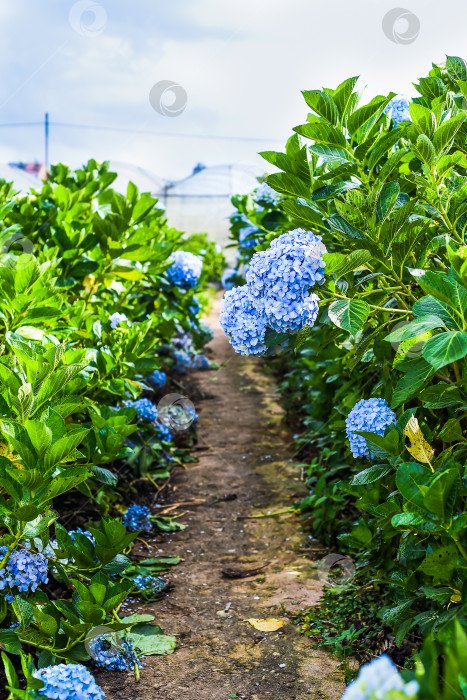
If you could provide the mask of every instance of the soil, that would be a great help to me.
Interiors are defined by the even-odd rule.
[[[320,650],[312,650],[311,643],[292,621],[300,610],[315,605],[321,594],[322,583],[317,576],[316,560],[320,558],[319,545],[301,532],[300,520],[287,509],[305,493],[299,470],[292,458],[291,440],[282,423],[283,416],[273,379],[262,371],[260,360],[235,355],[218,325],[217,303],[209,323],[215,331],[211,357],[221,365],[219,370],[196,373],[199,401],[195,401],[199,415],[197,456],[199,461],[175,472],[172,483],[171,503],[181,503],[169,513],[185,513],[181,519],[187,529],[173,534],[160,534],[149,544],[148,556],[179,555],[183,561],[170,572],[172,588],[161,601],[144,605],[136,598],[124,611],[152,613],[166,634],[177,635],[178,647],[172,655],[148,657],[138,683],[131,674],[94,673],[109,700],[222,700],[230,698],[298,700],[307,699],[334,700],[340,698],[345,686],[337,660]],[[260,632],[247,619],[283,619],[284,626],[276,632]],[[250,574],[242,578],[231,578],[243,573]]]

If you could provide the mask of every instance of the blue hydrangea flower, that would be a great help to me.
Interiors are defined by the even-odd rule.
[[[174,357],[175,361],[174,366],[174,371],[180,374],[185,374],[191,365],[191,358],[189,354],[184,350],[174,350]]]
[[[193,359],[191,363],[191,367],[196,370],[205,370],[210,369],[210,362],[208,358],[203,354],[197,354]]]
[[[95,542],[95,539],[93,535],[90,531],[84,530],[80,528],[76,528],[75,530],[72,530],[68,532],[74,543],[75,541],[75,534],[79,533],[85,536],[91,541],[94,546]]]
[[[179,349],[183,350],[187,353],[191,353],[193,350],[193,339],[191,333],[184,331],[180,331],[171,341],[173,346]]]
[[[346,689],[341,700],[384,700],[391,691],[397,691],[409,698],[415,698],[419,687],[417,681],[412,681],[405,683],[391,659],[387,655],[382,655],[361,668],[357,677]]]
[[[133,401],[129,400],[123,401],[123,406],[127,408],[134,407],[136,411],[138,419],[142,420],[153,421],[157,419],[158,414],[157,407],[147,398],[144,398]]]
[[[172,284],[186,289],[195,287],[202,272],[202,262],[201,258],[187,251],[175,251],[171,256],[175,261],[167,271],[167,275]]]
[[[267,349],[264,343],[264,338],[267,327],[267,322],[263,314],[253,307],[252,300],[248,287],[245,285],[226,292],[222,301],[220,316],[220,323],[225,333],[229,339],[235,351],[244,355],[263,355]]]
[[[34,673],[34,677],[44,682],[44,686],[36,691],[41,695],[43,695],[52,700],[101,700],[105,697],[105,693],[97,684],[93,676],[85,666],[81,664],[60,664],[40,669]]]
[[[27,549],[15,548],[12,552],[5,567],[0,570],[0,591],[5,590],[9,592],[5,596],[8,602],[12,602],[15,594],[19,592],[34,592],[40,584],[48,582],[48,564],[47,559],[42,553],[34,553]],[[0,546],[0,560],[4,557],[8,550],[8,546]]]
[[[159,576],[145,575],[147,576],[139,575],[134,578],[134,582],[139,590],[149,590],[155,595],[163,592],[168,586],[168,582],[163,578]]]
[[[276,205],[280,199],[280,195],[275,191],[264,181],[257,189],[254,195],[254,198],[256,202],[269,204]]]
[[[409,100],[404,95],[399,95],[391,99],[384,111],[386,114],[390,109],[392,119],[395,121],[396,125],[402,122],[411,120],[409,108]]]
[[[310,287],[323,282],[325,262],[321,256],[327,251],[321,241],[321,237],[300,228],[280,236],[272,242],[269,249],[255,253],[252,258],[249,270],[246,275],[247,283],[254,307],[265,316],[268,326],[278,332],[296,333],[305,325],[313,325],[317,317],[319,299],[316,294],[309,294]]]
[[[367,400],[363,399],[358,402],[350,412],[346,420],[346,430],[350,445],[351,451],[354,457],[365,456],[371,459],[375,456],[369,450],[363,436],[358,435],[353,431],[364,431],[376,433],[379,435],[384,435],[385,428],[394,423],[396,419],[396,415],[389,407],[386,401],[381,398],[371,398]]]
[[[167,442],[171,442],[172,440],[172,436],[171,432],[169,428],[158,421],[154,424],[159,433],[159,437]]]
[[[126,315],[116,312],[109,317],[110,324],[112,329],[114,329],[118,327],[121,323],[126,322],[128,323],[128,319]]]
[[[255,226],[252,225],[241,228],[239,232],[239,242],[242,248],[254,248],[258,244],[258,240],[254,234],[260,230]]]
[[[133,643],[125,636],[118,638],[117,635],[109,634],[103,634],[92,638],[89,643],[89,653],[95,665],[109,671],[133,671],[136,665],[140,668],[140,663],[136,654],[133,648]]]
[[[150,511],[147,506],[135,505],[131,505],[122,517],[122,522],[129,531],[133,532],[137,531],[150,532],[152,529],[152,524],[150,520]]]
[[[164,386],[166,382],[167,378],[166,373],[160,370],[155,370],[151,375],[151,379],[152,383],[156,385],[156,387],[160,388]]]
[[[237,273],[235,269],[231,268],[226,268],[221,277],[221,283],[224,289],[229,290],[234,287],[234,283],[232,279]]]

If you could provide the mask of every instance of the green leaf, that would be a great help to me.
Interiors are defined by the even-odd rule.
[[[164,655],[173,653],[176,647],[176,637],[172,636],[168,636],[160,633],[159,628],[147,623],[139,623],[132,628],[128,636],[133,642],[134,646],[139,649],[142,654],[149,655]]]
[[[413,321],[402,326],[391,332],[389,335],[385,336],[384,340],[388,342],[400,342],[417,337],[428,331],[439,328],[445,328],[444,321],[438,317],[433,315],[428,315],[426,316],[422,316]]]
[[[391,182],[385,183],[381,189],[376,206],[376,211],[378,219],[381,222],[387,218],[396,204],[400,191],[400,186],[396,180],[392,180]]]
[[[442,302],[430,295],[421,298],[414,304],[412,310],[415,316],[419,317],[431,315],[437,316],[443,320],[449,328],[457,327],[457,321],[459,320],[456,314],[452,309]]]
[[[332,97],[327,92],[316,90],[302,92],[306,102],[314,112],[323,117],[330,123],[337,126],[339,119],[339,113],[336,105]]]
[[[294,346],[296,350],[301,347],[311,335],[313,331],[313,327],[307,324],[307,325],[303,326],[296,335],[295,340],[295,346]]]
[[[441,473],[435,474],[423,498],[424,505],[428,510],[436,515],[443,521],[449,520],[452,516],[456,503],[460,488],[460,477],[457,468],[451,468]]]
[[[404,512],[393,516],[391,520],[392,527],[401,527],[414,529],[417,532],[430,533],[439,531],[440,528],[434,523],[430,521],[423,515],[419,513],[409,512]]]
[[[12,512],[12,516],[19,521],[24,522],[28,522],[34,520],[41,513],[40,509],[33,505],[25,505]]]
[[[346,330],[354,335],[363,327],[370,313],[370,307],[365,301],[357,299],[347,299],[333,302],[328,309],[328,314],[331,321],[337,326]]]
[[[347,255],[336,253],[327,253],[323,255],[326,265],[326,274],[335,274],[337,277],[341,277],[365,265],[368,261],[372,259],[372,255],[370,251],[362,249],[358,249],[353,251]]]
[[[306,199],[310,196],[310,185],[309,185],[299,178],[293,175],[286,173],[275,173],[268,176],[267,181],[270,186],[277,191],[285,194]]]
[[[436,153],[435,148],[433,144],[429,138],[425,134],[419,135],[415,144],[411,144],[411,150],[415,156],[427,165],[431,165],[434,161],[436,157]]]
[[[439,436],[443,441],[448,443],[455,442],[459,442],[463,440],[463,432],[460,423],[459,419],[453,418],[449,418],[446,422],[440,431]]]
[[[320,229],[325,230],[324,224],[321,214],[317,211],[308,203],[304,199],[300,199],[296,202],[289,200],[285,200],[282,205],[283,210],[288,214],[302,226],[308,229]]]
[[[399,445],[399,435],[396,429],[390,429],[386,435],[380,435],[376,433],[367,431],[355,431],[356,434],[362,436],[365,440],[370,451],[379,457],[383,457],[386,455],[398,455],[400,450]]]
[[[397,383],[394,389],[393,397],[391,403],[391,407],[395,408],[405,401],[417,391],[434,372],[433,367],[422,358],[417,358],[410,366],[408,370]]]
[[[335,90],[332,95],[333,100],[339,111],[341,118],[345,117],[348,112],[351,108],[353,102],[352,97],[359,97],[353,91],[358,80],[358,76],[354,76],[343,81]]]
[[[436,128],[436,121],[435,116],[429,108],[412,101],[409,104],[409,109],[412,120],[424,135],[431,139]],[[431,140],[430,142],[432,147]]]
[[[316,122],[312,123],[308,122],[305,124],[294,127],[294,131],[305,137],[317,141],[322,144],[334,147],[346,149],[348,145],[345,137],[343,133],[333,126],[320,122]]]
[[[16,595],[12,604],[13,608],[15,612],[16,616],[23,627],[28,627],[33,618],[33,611],[34,609],[30,602],[24,599],[20,595]]]
[[[40,470],[36,469],[31,469],[27,470],[21,469],[7,469],[7,473],[17,482],[30,491],[34,491],[38,486],[44,482],[44,476]]]
[[[429,339],[424,345],[422,350],[422,354],[426,361],[429,362],[434,369],[436,371],[443,367],[464,357],[467,353],[467,333],[459,331],[448,331],[439,334]]]
[[[459,57],[455,56],[447,56],[446,63],[446,70],[450,78],[454,81],[467,81],[467,64],[465,60]]]
[[[37,492],[36,497],[45,503],[62,494],[74,488],[92,475],[86,468],[80,467],[66,469],[60,476],[55,477],[51,484]]]
[[[84,396],[75,396],[71,395],[63,398],[55,399],[51,402],[52,408],[64,418],[65,418],[74,413],[86,411],[87,407],[93,405],[93,401]]]
[[[356,110],[349,118],[347,122],[347,127],[350,134],[354,134],[363,126],[375,117],[380,115],[384,108],[391,98],[377,96],[368,104]]]
[[[368,162],[368,167],[370,171],[374,169],[381,159],[386,156],[388,151],[400,140],[400,134],[397,129],[393,129],[386,134],[382,134],[377,140],[369,153]]]
[[[398,489],[408,503],[424,508],[423,498],[428,488],[428,484],[431,478],[432,473],[429,467],[415,462],[403,463],[397,468],[396,475],[396,484]]]
[[[343,217],[339,216],[333,216],[328,219],[327,222],[332,228],[341,232],[351,237],[364,240],[368,240],[368,237],[361,231],[357,229],[346,221]]]
[[[265,335],[264,342],[267,348],[273,347],[279,345],[280,345],[289,339],[289,334],[282,332],[277,332],[270,328],[267,328]]]
[[[10,690],[15,689],[19,689],[19,682],[17,674],[13,665],[11,661],[7,655],[2,651],[1,656],[3,662],[4,668],[4,672],[6,677],[8,689]],[[10,697],[14,697],[14,695],[10,695]]]
[[[43,458],[44,465],[46,469],[59,464],[82,442],[89,431],[89,429],[79,427],[69,431],[61,438],[52,444],[52,445],[46,452]]]
[[[360,472],[354,476],[351,482],[352,485],[361,485],[373,483],[379,480],[393,471],[392,468],[386,465],[374,465]]]
[[[451,547],[440,547],[429,554],[418,568],[419,571],[421,571],[427,575],[446,580],[450,577],[454,568],[456,568],[459,556],[454,545]]]
[[[465,120],[467,116],[466,112],[463,112],[442,123],[435,133],[433,139],[433,144],[438,153],[440,152],[449,146]]]
[[[21,651],[21,644],[18,636],[15,631],[6,629],[0,629],[0,648],[8,653],[20,655]]]

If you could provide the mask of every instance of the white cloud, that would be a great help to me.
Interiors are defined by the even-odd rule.
[[[0,122],[41,120],[47,110],[52,121],[121,126],[131,129],[151,129],[165,132],[271,138],[271,144],[261,143],[128,135],[111,132],[51,129],[51,157],[77,165],[89,157],[126,160],[152,169],[164,177],[182,177],[197,162],[216,163],[242,161],[259,162],[256,150],[281,147],[292,127],[306,118],[307,109],[299,91],[324,85],[332,87],[350,75],[361,74],[368,96],[391,90],[413,94],[411,82],[428,71],[432,60],[441,61],[446,53],[467,56],[464,27],[467,8],[461,0],[411,0],[410,9],[420,19],[420,35],[409,46],[392,43],[383,33],[381,23],[386,12],[394,7],[393,0],[368,0],[321,2],[306,0],[181,0],[167,4],[156,0],[140,0],[132,5],[123,0],[101,1],[108,15],[104,32],[91,39],[74,32],[67,19],[72,2],[20,0],[1,7],[0,61],[9,68],[0,75],[0,89],[5,97],[0,112]],[[187,109],[177,118],[162,117],[149,105],[149,92],[154,82],[167,79],[181,83],[188,95]],[[41,157],[43,140],[39,129],[0,131],[0,160]]]

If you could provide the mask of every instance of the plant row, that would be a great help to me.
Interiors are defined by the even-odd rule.
[[[429,75],[413,84],[418,96],[378,95],[365,104],[356,88],[357,77],[347,79],[337,87],[303,91],[310,111],[305,122],[296,127],[283,152],[268,151],[261,154],[277,170],[251,195],[233,198],[237,210],[232,219],[232,240],[239,250],[237,267],[224,274],[225,296],[220,320],[236,352],[264,356],[277,369],[289,419],[297,424],[297,445],[303,457],[309,492],[300,509],[320,538],[354,563],[355,574],[340,583],[357,596],[371,589],[380,597],[378,613],[384,628],[392,631],[395,649],[411,642],[411,648],[423,648],[416,663],[416,684],[408,685],[384,657],[363,670],[344,698],[467,698],[466,645],[467,566],[466,461],[465,410],[467,406],[467,156],[467,63],[458,57],[448,57],[444,65],[433,65]]]
[[[6,698],[102,698],[104,694],[91,673],[92,669],[134,670],[138,677],[143,655],[171,653],[176,640],[163,634],[150,615],[119,616],[121,605],[130,594],[140,593],[146,601],[156,599],[168,585],[160,574],[178,561],[174,558],[130,558],[137,532],[169,531],[182,526],[172,519],[155,515],[152,507],[157,485],[167,481],[172,467],[189,459],[190,427],[196,423],[196,412],[188,400],[178,401],[179,378],[191,368],[209,368],[209,360],[198,352],[210,338],[210,330],[200,319],[209,302],[208,281],[220,275],[223,257],[203,234],[189,237],[169,227],[156,199],[129,184],[125,196],[110,187],[117,175],[92,161],[75,173],[62,165],[52,167],[48,181],[36,191],[20,197],[9,183],[0,182],[0,288],[0,643],[6,678]]]

